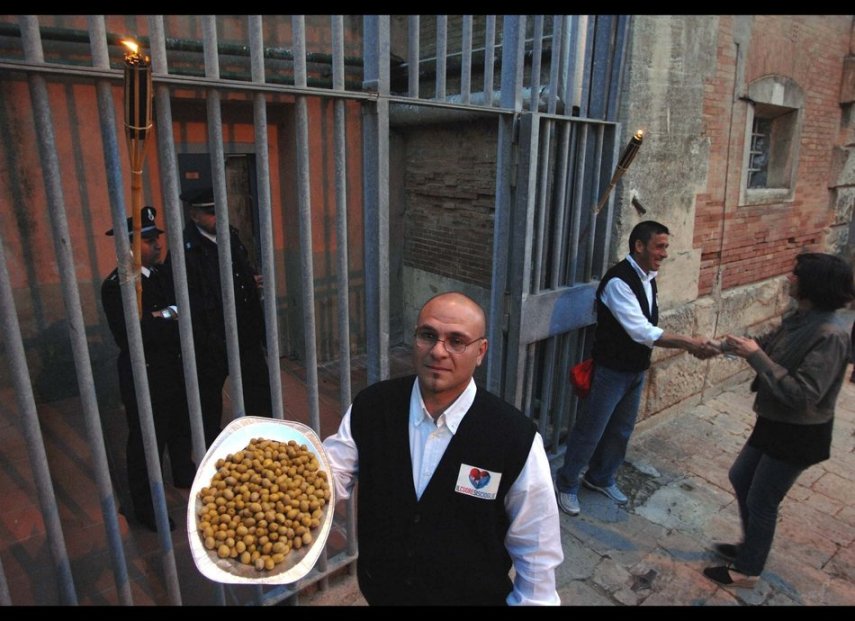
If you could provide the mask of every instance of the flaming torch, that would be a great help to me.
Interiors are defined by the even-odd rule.
[[[597,205],[594,209],[594,214],[598,214],[606,202],[611,192],[619,180],[627,170],[636,155],[643,140],[643,131],[638,129],[624,149],[608,187]]]
[[[141,244],[142,175],[145,153],[146,139],[152,126],[152,78],[150,60],[148,56],[140,55],[138,44],[131,40],[123,40],[122,44],[128,48],[124,58],[124,68],[125,126],[131,165],[131,198],[133,225],[133,239],[134,275],[138,307],[138,312],[142,314]]]

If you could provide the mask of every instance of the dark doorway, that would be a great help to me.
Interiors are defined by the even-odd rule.
[[[226,187],[229,210],[229,223],[239,231],[239,236],[249,252],[252,263],[259,269],[260,247],[258,231],[258,216],[254,201],[256,184],[255,173],[255,156],[251,154],[227,154],[225,158]],[[188,190],[212,185],[210,159],[210,153],[186,153],[178,155],[178,164],[182,193]]]

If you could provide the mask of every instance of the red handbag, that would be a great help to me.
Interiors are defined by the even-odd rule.
[[[585,398],[589,393],[591,386],[594,369],[594,362],[591,357],[573,366],[570,371],[570,382],[574,388],[577,395],[581,398]]]

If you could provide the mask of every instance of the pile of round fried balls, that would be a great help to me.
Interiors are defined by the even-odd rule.
[[[302,444],[290,439],[288,443],[255,437],[244,449],[216,462],[217,471],[208,486],[199,492],[202,507],[198,514],[198,530],[206,548],[215,552],[220,559],[232,559],[261,571],[270,571],[283,561],[290,552],[312,544],[312,531],[319,527],[331,494],[326,472],[321,470],[317,457]]]

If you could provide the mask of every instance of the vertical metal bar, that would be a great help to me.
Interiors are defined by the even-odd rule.
[[[539,246],[540,250],[533,259],[535,261],[534,272],[530,287],[532,292],[539,292],[543,285],[543,266],[550,251],[553,255],[559,252],[559,247],[549,247],[546,231],[546,221],[555,219],[549,217],[550,207],[553,203],[550,193],[552,136],[554,121],[548,119],[544,121],[543,137],[541,141],[540,157],[537,165],[539,169],[537,216],[538,214],[538,228],[535,247]],[[539,428],[541,436],[545,438],[551,410],[551,396],[554,377],[556,340],[553,336],[545,342],[544,361],[541,377]],[[527,380],[524,386],[533,387],[535,382]],[[535,367],[535,360],[531,361],[530,367]],[[540,342],[537,347],[544,347]]]
[[[539,109],[540,91],[540,85],[541,81],[540,74],[542,61],[543,41],[543,31],[544,15],[537,15],[534,19],[533,44],[530,82],[531,94],[529,105],[529,110],[536,113]]]
[[[315,323],[315,285],[314,258],[312,246],[312,219],[311,174],[309,167],[309,119],[308,104],[306,96],[297,96],[296,138],[297,170],[297,199],[300,216],[300,275],[302,279],[303,327],[306,355],[306,390],[309,403],[309,424],[320,436],[321,430],[321,422],[318,389],[318,360],[317,337]],[[294,64],[294,85],[300,88],[306,88],[306,30],[305,17],[295,14],[291,19],[291,30],[293,34]],[[327,555],[325,549],[318,560],[318,568],[324,573],[327,568]],[[328,578],[322,578],[320,583],[322,590],[328,587]]]
[[[567,184],[570,136],[572,126],[570,122],[562,122],[559,133],[558,175],[555,183],[556,193],[554,205],[553,238],[551,244],[553,250],[549,287],[556,288],[562,284],[562,266],[564,262],[567,250],[566,237],[566,228],[568,203],[567,198]]]
[[[615,198],[611,197],[607,203],[607,207],[605,211],[605,221],[602,228],[602,247],[599,258],[598,265],[596,261],[593,268],[598,276],[603,275],[608,268],[610,253],[612,223],[614,218],[615,206]],[[619,126],[611,126],[611,162],[617,162],[619,157],[620,141],[621,132]],[[604,149],[608,148],[607,144]]]
[[[380,274],[378,260],[379,248],[379,185],[377,160],[378,142],[378,117],[376,104],[367,103],[362,106],[363,120],[363,233],[366,351],[366,369],[368,385],[377,381],[382,377],[380,342]],[[367,15],[363,17],[363,29],[364,89],[378,92],[380,67],[379,52],[379,16]]]
[[[309,406],[309,425],[320,434],[318,391],[317,353],[315,316],[313,253],[311,223],[310,168],[309,163],[308,114],[307,101],[304,96],[298,96],[296,102],[296,153],[298,206],[300,219],[299,235],[300,243],[303,313],[308,400]],[[295,85],[300,88],[305,88],[307,81],[305,47],[304,16],[292,16]]]
[[[157,446],[140,325],[138,321],[126,321],[133,377],[139,412],[139,418],[157,528],[162,552],[161,556],[168,594],[172,603],[180,605],[181,600],[162,479],[160,456]],[[71,285],[77,280],[73,270],[73,258],[69,247],[60,241],[68,239],[67,223],[60,188],[48,190],[51,220],[54,231],[56,251],[61,270],[71,269],[64,277],[70,285],[63,285],[66,308],[72,318],[72,332],[85,341],[85,331],[76,287]],[[123,194],[118,189],[121,184],[119,168],[115,166],[118,160],[116,141],[109,136],[113,111],[111,94],[103,89],[98,92],[102,131],[108,132],[105,144],[105,160],[113,167],[107,183],[111,185],[111,210],[115,231],[125,230],[126,220]],[[124,317],[138,317],[136,291],[131,278],[130,250],[126,236],[116,235],[117,260],[120,276]],[[47,110],[46,127],[51,136],[39,145],[44,153],[54,152],[45,159],[45,176],[59,180],[60,172],[56,158],[49,110]],[[75,358],[79,382],[89,383],[89,389],[81,385],[81,397],[94,386],[94,381],[85,372],[81,373],[81,367],[91,368],[87,355],[83,360]]]
[[[611,121],[615,121],[617,117],[623,71],[625,42],[631,16],[625,15],[619,15],[614,26],[614,39],[610,49],[611,67],[611,74],[608,80],[608,90],[605,119]]]
[[[547,109],[549,114],[554,114],[556,111],[559,92],[559,68],[561,64],[561,59],[566,55],[564,44],[563,30],[564,17],[559,15],[554,15],[553,20],[552,43],[552,53],[550,63],[549,94]]]
[[[541,378],[541,393],[540,402],[541,406],[538,424],[539,430],[543,438],[548,437],[547,431],[554,412],[552,408],[554,384],[556,380],[557,335],[546,339],[545,348],[544,361]]]
[[[555,415],[552,429],[552,433],[548,440],[544,438],[547,443],[551,448],[553,454],[557,452],[560,447],[560,436],[564,415],[571,406],[568,402],[568,398],[569,392],[568,388],[569,382],[565,381],[558,381],[558,394],[556,400]],[[558,367],[565,374],[570,367],[569,362],[569,354],[570,350],[569,346],[570,338],[572,333],[565,333],[558,336]],[[566,380],[566,375],[559,378],[561,380]]]
[[[576,87],[576,91],[579,95],[580,116],[596,118],[590,110],[591,106],[590,96],[591,92],[591,76],[594,69],[594,48],[597,17],[584,16],[580,21],[578,29],[574,29],[574,35],[578,35],[577,45],[571,46],[582,58],[578,60],[584,67],[580,82]]]
[[[23,416],[29,456],[45,524],[47,537],[57,571],[61,597],[64,603],[74,605],[78,603],[66,547],[34,401],[9,280],[4,255],[1,279],[4,316],[4,333],[9,336],[8,350],[11,368],[15,381],[20,411]],[[64,212],[59,163],[56,152],[52,119],[45,81],[41,75],[34,73],[28,76],[46,193],[51,216],[56,211]],[[34,63],[44,62],[37,16],[20,16],[19,21],[26,61]],[[76,291],[71,292],[74,274],[69,283],[67,272],[74,269],[73,257],[68,263],[63,262],[70,253],[67,236],[60,236],[54,225],[54,240],[67,310],[72,315],[75,310],[70,304]],[[76,305],[77,313],[70,320],[72,332],[84,324],[79,323],[79,299]],[[77,340],[72,333],[72,345],[75,349],[75,365],[79,366],[76,356]],[[52,224],[57,223],[57,217],[52,217]]]
[[[6,356],[14,385],[19,414],[28,448],[28,455],[47,533],[47,537],[58,578],[62,603],[66,605],[77,605],[78,603],[65,542],[61,527],[52,480],[50,474],[31,383],[12,290],[7,268],[3,242],[0,238],[0,318],[6,345]]]
[[[377,208],[379,229],[378,233],[378,267],[381,278],[378,279],[379,290],[380,326],[380,365],[381,379],[389,378],[389,289],[390,285],[389,276],[389,115],[390,75],[390,20],[387,16],[380,16],[378,34],[380,69],[378,86],[377,117],[377,162],[378,196]]]
[[[338,98],[334,104],[334,133],[335,167],[337,264],[338,304],[339,359],[340,375],[340,402],[342,406],[351,402],[351,379],[349,301],[349,261],[347,215],[347,183],[346,118],[345,102]],[[343,88],[343,71],[336,71],[336,58],[341,64],[343,70],[343,32],[341,16],[334,16],[333,21],[333,54],[334,58],[333,85],[335,89]]]
[[[472,58],[472,41],[473,19],[471,15],[464,15],[462,25],[462,52],[461,75],[461,99],[464,104],[469,104],[471,99],[471,80]]]
[[[534,376],[537,359],[537,354],[539,347],[539,343],[520,344],[520,351],[525,353],[520,357],[524,370],[520,384],[520,390],[522,397],[519,407],[529,418],[533,417],[535,412],[532,404],[534,400],[534,392],[533,388],[535,384]]]
[[[447,38],[447,15],[436,15],[436,50],[435,57],[436,75],[435,100],[446,100]]]
[[[170,248],[176,302],[179,309],[187,310],[178,314],[184,377],[190,420],[194,462],[199,465],[206,452],[206,448],[199,392],[190,300],[188,289],[184,247],[182,243],[173,243]],[[154,85],[158,131],[157,135],[163,205],[168,230],[173,232],[173,238],[180,238],[183,225],[182,206],[180,199],[180,186],[172,119],[169,85],[159,83],[155,78]],[[162,15],[148,17],[149,23],[153,76],[168,75],[168,66],[166,52],[166,42]],[[222,584],[216,583],[214,590],[214,603],[221,606],[225,605],[225,590]]]
[[[419,98],[420,73],[420,52],[419,48],[420,38],[420,19],[418,15],[409,15],[408,21],[408,96],[412,98]]]
[[[565,86],[565,90],[562,97],[565,104],[564,109],[564,114],[568,116],[572,115],[573,108],[577,103],[577,86],[579,82],[579,73],[583,70],[583,66],[578,65],[577,61],[580,55],[578,50],[579,30],[579,23],[580,19],[585,19],[578,16],[568,16],[565,18],[567,25],[567,37],[566,58],[567,76]]]
[[[504,397],[519,408],[522,408],[522,397],[527,385],[523,380],[526,358],[526,343],[520,343],[522,315],[522,300],[530,291],[532,260],[533,251],[530,240],[533,233],[538,160],[540,119],[538,114],[526,114],[520,118],[519,163],[515,194],[511,217],[513,234],[508,248],[510,266],[507,287],[510,293],[510,301],[507,311],[511,318],[508,327]]]
[[[310,182],[308,114],[307,100],[306,96],[297,96],[296,101],[296,174],[299,217],[299,237],[301,249],[302,311],[304,325],[306,385],[309,410],[309,424],[317,434],[321,433],[320,427],[315,307]],[[292,16],[295,86],[305,89],[307,82],[305,35],[305,19],[303,15]],[[325,572],[328,564],[325,550],[318,561],[318,568]],[[321,580],[322,589],[327,587],[327,578]]]
[[[593,41],[592,65],[590,91],[589,116],[605,120],[607,111],[608,79],[611,73],[611,63],[610,46],[612,30],[613,16],[609,15],[597,15],[594,21],[595,34]]]
[[[537,250],[533,258],[533,272],[529,287],[532,292],[537,292],[542,288],[544,265],[550,249],[546,236],[547,221],[549,217],[550,158],[551,138],[553,123],[552,119],[544,119],[543,138],[540,143],[540,151],[538,168],[539,174],[536,214],[536,228],[534,232],[533,245]]]
[[[515,137],[515,118],[503,114],[499,120],[499,128],[497,148],[496,201],[493,240],[493,269],[491,277],[490,307],[488,311],[488,334],[490,345],[487,354],[486,388],[497,394],[502,394],[502,362],[504,358],[504,335],[505,297],[508,278],[508,249],[510,240],[511,203],[513,195],[512,184]],[[517,112],[521,111],[521,100],[522,64],[524,48],[524,38],[520,32],[524,27],[524,17],[505,15],[503,23],[501,107]]]
[[[120,602],[124,605],[133,605],[127,567],[116,510],[116,503],[110,476],[100,417],[91,417],[86,409],[85,416],[90,448],[92,453],[96,483],[99,493],[111,555],[112,565]],[[111,83],[107,80],[97,80],[96,89],[105,164],[108,170],[107,179],[111,203],[117,203],[124,210],[121,169],[119,165],[119,152]],[[90,44],[94,68],[110,69],[106,39],[106,32],[103,16],[89,16]]]
[[[257,188],[258,196],[259,233],[261,238],[261,271],[264,278],[264,292],[263,297],[267,361],[273,411],[273,416],[280,419],[284,417],[279,344],[279,332],[277,316],[277,299],[271,198],[267,111],[265,94],[258,90],[253,96],[254,124]],[[262,15],[250,15],[248,19],[251,60],[252,81],[256,84],[265,84],[265,75],[262,21]]]
[[[597,233],[597,215],[592,209],[588,209],[589,219],[589,226],[586,252],[585,275],[585,280],[589,281],[593,275],[595,242]],[[592,187],[597,188],[601,187],[603,141],[604,127],[602,124],[596,126],[596,130],[593,165],[594,165]],[[609,198],[610,202],[614,200],[614,195]]]
[[[213,191],[215,199],[216,231],[224,322],[225,326],[237,326],[237,321],[232,264],[231,241],[227,192],[225,174],[225,157],[223,149],[223,137],[221,103],[221,93],[213,87],[206,92],[208,131],[208,145],[210,153]],[[225,333],[227,348],[230,394],[233,419],[246,415],[243,397],[239,343],[237,330],[226,329]],[[215,15],[201,16],[203,35],[205,74],[207,78],[217,80],[220,76],[218,57],[218,41]]]
[[[556,90],[562,103],[563,113],[569,116],[570,106],[566,100],[567,84],[569,76],[568,61],[568,53],[570,33],[570,16],[563,15],[555,18],[561,20],[562,24],[560,35],[560,48],[561,52],[558,61],[558,79],[555,85]]]
[[[338,307],[339,355],[339,398],[341,410],[352,401],[350,344],[349,264],[347,212],[346,112],[345,102],[338,98],[334,104],[336,218]],[[333,67],[333,88],[337,90],[344,88],[344,73],[343,54],[344,46],[343,21],[341,16],[332,16]],[[351,495],[346,504],[346,534],[348,555],[355,556],[357,552],[355,509],[355,497]],[[355,573],[355,564],[350,564],[351,573]],[[418,85],[418,76],[416,71],[416,97]],[[418,55],[416,38],[416,60]]]
[[[389,374],[389,233],[388,229],[389,173],[389,148],[388,144],[389,114],[389,16],[364,16],[364,71],[366,88],[375,88],[379,97],[374,105],[367,104],[363,107],[364,171],[365,278],[367,355],[367,378],[369,384],[387,378]]]
[[[575,16],[570,49],[571,56],[575,63],[574,80],[574,88],[571,103],[580,107],[584,111],[580,116],[587,116],[587,96],[584,90],[590,71],[590,65],[587,52],[590,42],[588,26],[591,16],[587,15]]]
[[[183,243],[173,243],[170,248],[176,302],[180,311],[178,316],[185,386],[189,411],[194,461],[198,465],[206,454],[198,381],[187,278],[184,247]],[[154,80],[157,121],[157,134],[163,205],[167,227],[173,234],[173,239],[180,238],[183,225],[179,177],[173,131],[169,86]],[[168,75],[163,16],[149,16],[149,23],[153,76]]]
[[[493,15],[486,15],[485,34],[484,69],[484,87],[483,89],[485,106],[493,107],[493,88],[495,57],[495,47],[496,17]]]
[[[581,218],[583,211],[586,215],[590,210],[590,206],[583,204],[584,189],[585,181],[586,151],[585,146],[588,140],[588,131],[589,125],[586,123],[581,125],[581,131],[576,132],[577,140],[573,142],[572,147],[574,154],[575,163],[573,175],[568,181],[574,185],[573,201],[570,240],[570,248],[568,266],[568,274],[566,281],[569,286],[575,284],[578,270],[579,242]]]

